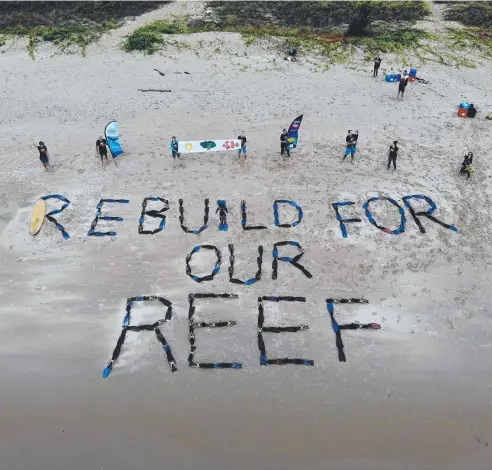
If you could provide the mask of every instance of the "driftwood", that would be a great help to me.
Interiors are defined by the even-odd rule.
[[[164,73],[157,69],[154,69],[155,71],[159,73],[159,75],[164,76],[165,76],[165,73]],[[190,75],[190,73],[185,71],[186,72],[173,72],[177,74],[178,74],[182,73]]]
[[[171,90],[159,89],[138,89],[138,91],[143,92],[164,92],[168,93],[172,91]]]
[[[175,92],[182,93],[199,93],[218,94],[229,94],[226,92],[214,92],[203,90],[175,90]],[[168,93],[172,92],[172,90],[162,89],[139,89],[136,91],[145,92],[155,92]]]

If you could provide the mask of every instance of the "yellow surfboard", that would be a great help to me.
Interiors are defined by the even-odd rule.
[[[30,234],[35,235],[40,231],[44,221],[45,217],[46,209],[46,205],[45,200],[39,199],[35,204],[30,224]]]

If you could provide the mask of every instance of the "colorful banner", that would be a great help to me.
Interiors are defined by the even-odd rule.
[[[213,152],[222,151],[235,150],[239,149],[241,145],[241,141],[237,139],[232,139],[228,140],[211,140],[189,141],[179,141],[178,150],[179,153],[190,153]]]
[[[300,115],[292,122],[288,130],[287,143],[288,141],[288,149],[290,150],[296,148],[298,145],[299,140],[299,136],[298,135],[300,126],[302,121],[303,115]]]
[[[119,140],[118,123],[117,121],[111,121],[106,125],[105,132],[105,136],[110,150],[113,158],[115,158],[124,153]]]

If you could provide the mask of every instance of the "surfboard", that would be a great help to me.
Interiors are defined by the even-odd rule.
[[[35,236],[40,230],[43,224],[45,217],[46,209],[46,205],[45,200],[39,199],[36,203],[34,207],[30,224],[30,233]]]

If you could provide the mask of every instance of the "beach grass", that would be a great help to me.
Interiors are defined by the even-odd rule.
[[[98,41],[103,34],[117,27],[116,23],[110,21],[100,24],[91,24],[87,25],[79,24],[74,24],[63,26],[45,26],[25,27],[21,26],[11,27],[4,29],[2,34],[5,39],[11,38],[16,39],[27,36],[28,40],[27,51],[34,60],[36,48],[41,42],[50,42],[57,46],[60,52],[66,53],[74,48],[79,51],[85,57],[87,47],[91,44]]]
[[[492,31],[486,29],[475,27],[469,27],[462,29],[448,27],[446,30],[447,34],[447,39],[455,50],[465,51],[469,49],[473,49],[480,52],[481,56],[485,59],[492,59]]]
[[[102,35],[123,24],[126,18],[135,16],[157,8],[168,2],[146,1],[130,1],[126,2],[116,1],[28,1],[22,2],[16,1],[0,2],[0,45],[5,45],[9,39],[14,41],[20,38],[28,38],[27,50],[34,60],[36,48],[41,42],[48,42],[56,45],[60,52],[69,53],[77,51],[85,55],[88,45],[98,41]]]
[[[172,20],[157,20],[149,24],[143,26],[137,29],[131,34],[128,36],[123,45],[123,49],[127,52],[136,51],[140,51],[148,54],[152,54],[163,47],[165,43],[164,35],[183,34],[192,33],[185,19],[174,19]]]
[[[217,25],[192,23],[183,18],[178,19],[160,20],[137,29],[127,37],[122,48],[128,52],[139,51],[150,55],[176,42],[172,39],[172,35],[208,32],[232,32],[241,34],[246,46],[250,46],[261,41],[270,41],[271,47],[286,52],[291,45],[306,53],[317,55],[328,65],[339,63],[349,63],[357,52],[361,52],[366,61],[372,61],[376,55],[392,53],[398,56],[404,64],[408,61],[408,56],[413,55],[420,63],[433,62],[445,65],[461,67],[475,67],[474,63],[467,57],[466,50],[480,48],[483,58],[491,58],[492,40],[478,31],[464,31],[448,28],[443,36],[429,32],[409,24],[392,24],[384,22],[378,22],[368,28],[365,35],[352,37],[345,35],[343,30],[335,29],[328,33],[314,32],[310,27],[298,28],[267,26],[238,26],[231,17],[229,24]]]

